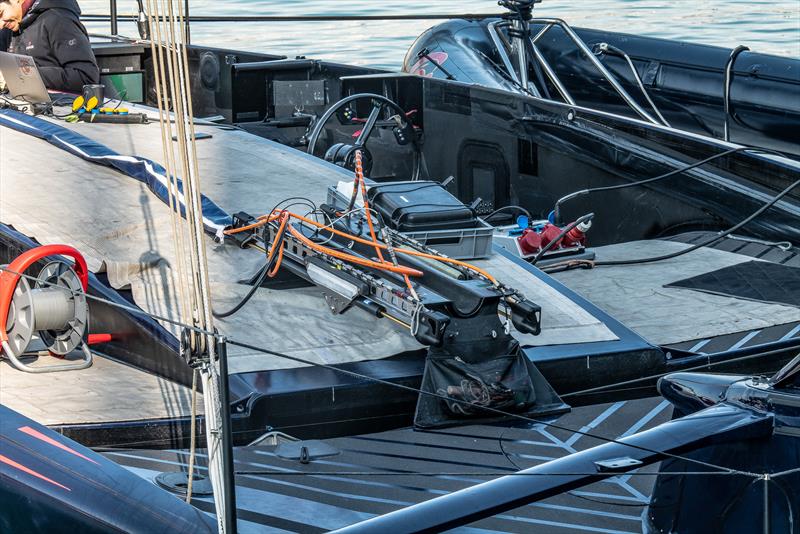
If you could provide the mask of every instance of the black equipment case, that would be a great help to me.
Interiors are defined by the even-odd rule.
[[[475,211],[450,194],[440,183],[433,181],[408,181],[378,184],[371,187],[368,191],[369,205],[381,215],[386,225],[400,232],[413,232],[473,228],[480,225]]]

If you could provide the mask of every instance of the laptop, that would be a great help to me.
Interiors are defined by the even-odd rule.
[[[12,98],[34,104],[51,104],[51,99],[43,82],[33,57],[5,52],[0,52],[0,73],[4,79],[8,90]]]

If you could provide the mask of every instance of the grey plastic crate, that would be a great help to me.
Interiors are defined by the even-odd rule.
[[[489,257],[492,253],[492,242],[494,231],[493,227],[481,219],[478,219],[481,226],[476,228],[454,229],[418,232],[402,232],[403,235],[418,241],[443,254],[455,259],[475,259]],[[327,203],[339,210],[346,209],[350,199],[345,199],[333,186],[328,188]]]
[[[455,259],[475,259],[489,257],[492,252],[492,240],[494,231],[492,226],[479,219],[481,227],[475,228],[442,230],[422,232],[404,233],[403,234],[422,243],[439,252]]]

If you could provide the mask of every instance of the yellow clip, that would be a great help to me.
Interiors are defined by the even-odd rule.
[[[83,96],[77,96],[73,102],[72,106],[72,110],[73,112],[77,112],[80,108],[84,106],[85,100]]]
[[[93,96],[91,97],[90,97],[86,103],[85,108],[88,111],[90,111],[97,107],[99,103],[97,97]]]

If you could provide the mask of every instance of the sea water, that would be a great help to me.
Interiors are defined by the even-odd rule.
[[[731,48],[740,44],[747,45],[754,51],[800,58],[800,0],[545,0],[534,9],[537,15],[563,18],[571,25],[721,46]],[[212,46],[293,56],[302,55],[354,64],[396,69],[400,67],[406,51],[417,36],[439,21],[407,21],[214,23],[194,23],[191,29],[192,43]],[[494,13],[502,11],[493,0],[429,1],[417,0],[310,0],[304,1],[270,0],[190,0],[190,13],[196,15],[269,15],[292,16],[325,15],[380,15],[466,13]],[[108,0],[79,0],[84,13],[107,14],[109,10]],[[135,12],[135,0],[118,0],[118,12],[123,15]],[[109,33],[108,23],[87,23],[90,32]],[[137,31],[132,23],[120,23],[120,34],[135,36]]]

